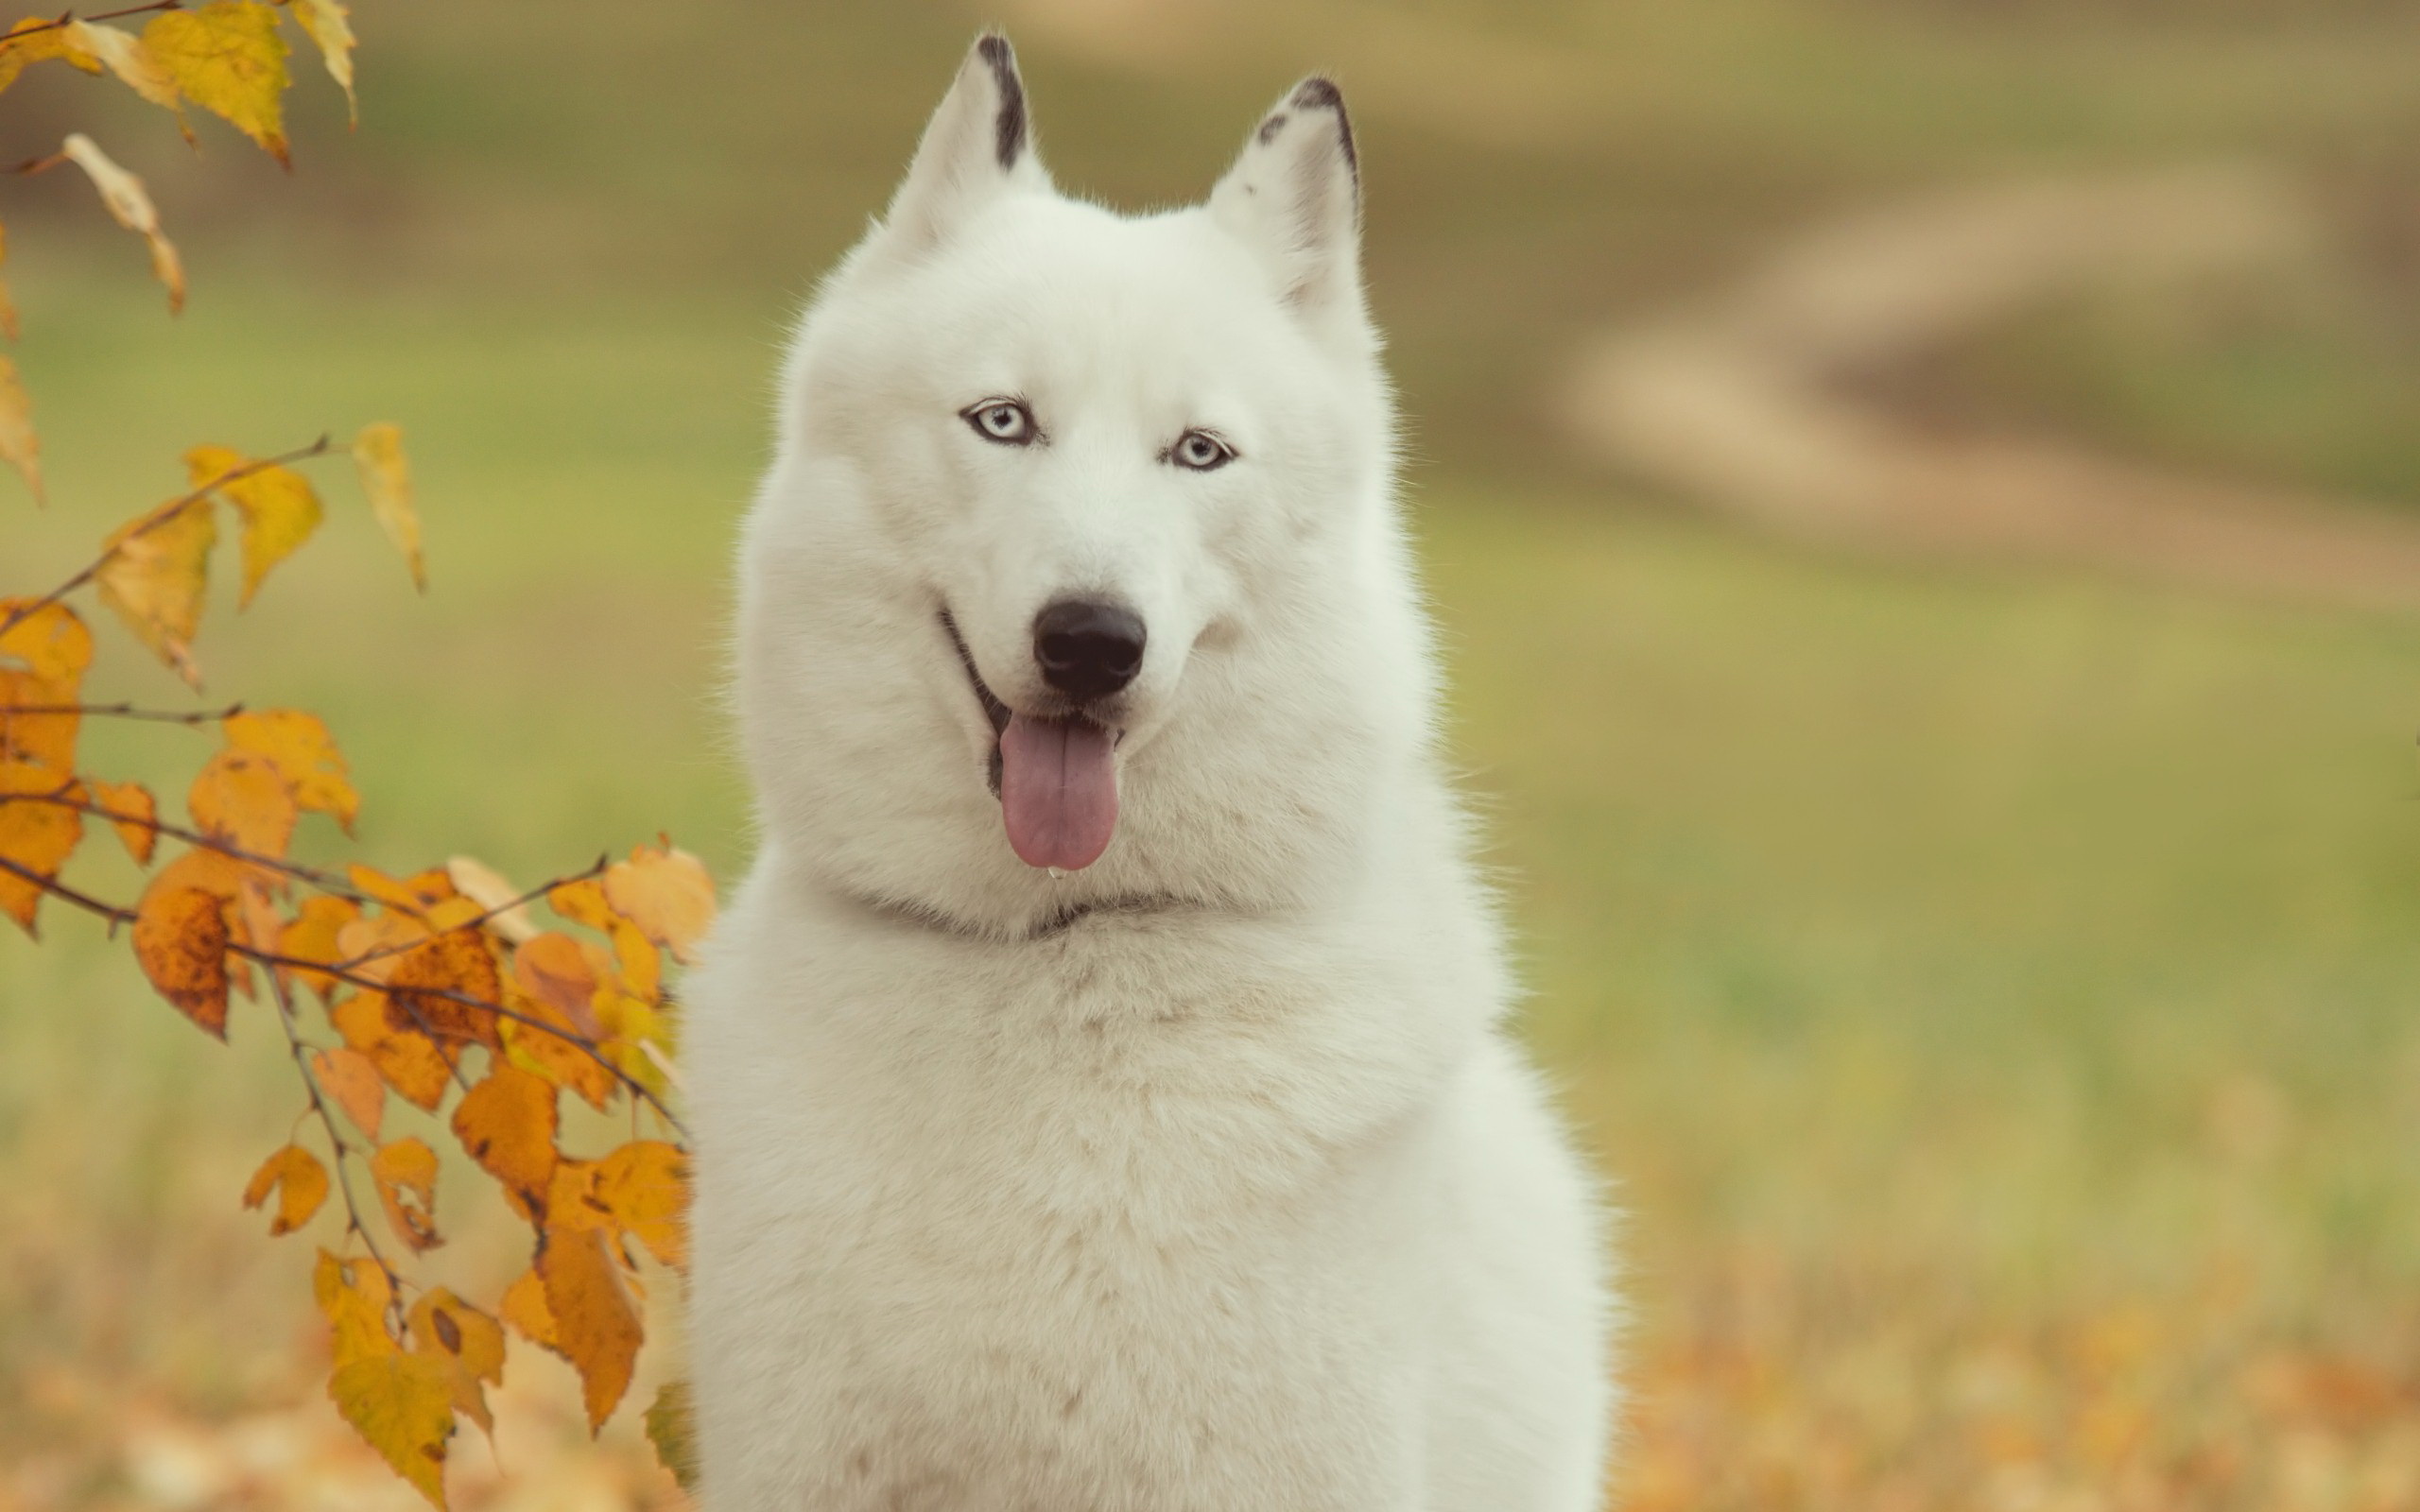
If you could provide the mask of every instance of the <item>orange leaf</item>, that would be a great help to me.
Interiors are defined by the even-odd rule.
[[[557,1325],[547,1303],[544,1282],[534,1268],[522,1274],[506,1291],[500,1309],[502,1318],[531,1342],[560,1353],[561,1346]]]
[[[82,678],[94,653],[91,632],[70,608],[56,602],[30,608],[32,600],[0,598],[0,624],[22,611],[26,617],[0,634],[0,761],[23,761],[49,766],[63,776],[73,770],[80,717],[73,712],[9,713],[9,707],[71,710],[79,698]]]
[[[273,1238],[295,1230],[310,1220],[324,1201],[331,1186],[325,1168],[312,1153],[291,1143],[269,1156],[256,1171],[244,1193],[243,1205],[248,1210],[260,1208],[273,1189],[279,1192],[279,1206],[269,1231]]]
[[[276,12],[261,0],[213,0],[196,9],[168,11],[155,17],[145,29],[143,41],[179,88],[197,104],[222,116],[284,163],[289,163],[283,130],[281,95],[290,80],[284,61],[290,51],[278,31]]]
[[[415,1252],[434,1247],[442,1242],[433,1221],[434,1189],[439,1171],[435,1152],[416,1136],[381,1146],[369,1164],[393,1232]]]
[[[348,1046],[312,1053],[310,1060],[313,1075],[322,1093],[334,1099],[362,1134],[375,1143],[382,1125],[386,1092],[376,1064],[369,1057]]]
[[[293,0],[292,12],[320,49],[328,73],[339,85],[347,97],[350,118],[357,126],[358,112],[354,91],[354,71],[351,54],[356,43],[349,26],[347,9],[337,0]]]
[[[114,532],[104,543],[105,558],[95,578],[102,601],[115,610],[138,638],[190,684],[198,685],[200,676],[189,651],[205,601],[208,554],[216,539],[216,519],[206,500],[174,501]]]
[[[663,1263],[683,1270],[688,1263],[686,1225],[689,1198],[687,1157],[679,1147],[660,1141],[632,1141],[610,1152],[597,1165],[591,1191],[609,1211],[616,1228],[637,1239]]]
[[[477,903],[481,912],[491,915],[485,926],[516,946],[526,943],[538,934],[526,902],[515,902],[522,893],[493,868],[472,857],[459,854],[449,859],[444,869],[459,893]]]
[[[451,1125],[471,1157],[502,1185],[510,1202],[524,1218],[535,1222],[544,1217],[545,1201],[559,1157],[555,1144],[559,1115],[555,1087],[544,1078],[505,1062],[497,1062],[487,1076],[468,1091],[455,1110]]]
[[[329,1011],[330,1020],[349,1047],[368,1057],[389,1087],[406,1101],[426,1111],[434,1111],[442,1099],[451,1077],[451,1063],[433,1042],[417,1031],[398,1032],[389,1025],[388,1005],[383,994],[363,992],[337,1003]]]
[[[143,236],[150,252],[153,275],[167,290],[172,314],[181,312],[186,297],[185,276],[178,251],[161,230],[156,210],[141,180],[115,163],[91,138],[80,133],[72,133],[62,142],[61,156],[77,163],[94,183],[111,215],[122,227]]]
[[[344,930],[360,918],[358,906],[349,899],[315,894],[303,901],[296,919],[284,927],[274,947],[278,954],[332,965],[348,958],[338,943]],[[340,984],[333,974],[299,968],[281,968],[314,988],[324,1003]]]
[[[611,904],[599,884],[591,878],[554,886],[547,895],[548,905],[561,916],[609,935],[623,981],[632,994],[652,1003],[660,994],[661,964],[655,947],[636,926]]]
[[[492,1434],[494,1425],[484,1397],[484,1384],[501,1384],[506,1355],[503,1329],[493,1317],[463,1302],[444,1287],[425,1293],[409,1313],[414,1352],[444,1363],[454,1407]]]
[[[640,929],[654,943],[668,948],[683,964],[695,964],[695,950],[717,916],[713,879],[697,858],[666,844],[657,847],[638,846],[628,860],[609,867],[602,879],[602,892],[614,910]]]
[[[396,1353],[358,1359],[337,1367],[327,1388],[341,1416],[397,1472],[441,1511],[445,1506],[443,1473],[448,1443],[455,1430],[455,1397],[452,1366],[431,1355]]]
[[[139,866],[148,866],[157,842],[157,803],[152,794],[140,783],[87,780],[93,800],[112,813],[112,825],[127,850]]]
[[[351,973],[383,983],[391,974],[403,950],[429,937],[431,932],[422,919],[389,911],[372,917],[357,918],[344,924],[337,930],[336,962],[359,961],[349,969]]]
[[[355,438],[353,450],[363,487],[378,521],[398,551],[405,556],[417,590],[426,592],[421,528],[407,460],[402,450],[401,429],[388,422],[366,426]]]
[[[44,889],[33,879],[53,880],[79,843],[83,833],[81,813],[73,808],[38,799],[45,797],[80,798],[83,790],[72,780],[50,768],[21,762],[0,762],[0,858],[9,863],[9,868],[0,868],[0,910],[31,935],[36,935],[35,919]]]
[[[443,869],[433,869],[401,880],[365,866],[354,864],[348,867],[348,877],[357,889],[391,908],[414,915],[424,914],[441,901],[457,896],[452,882]]]
[[[188,793],[188,808],[197,826],[214,837],[257,857],[283,858],[297,820],[297,806],[284,778],[267,759],[243,750],[224,749],[216,754],[198,776]]]
[[[47,501],[40,462],[40,440],[33,423],[30,397],[24,387],[16,366],[11,358],[0,355],[0,461],[6,461],[21,473],[39,506]]]
[[[591,1228],[562,1229],[549,1228],[542,1236],[535,1263],[557,1338],[555,1347],[579,1372],[592,1432],[601,1428],[628,1388],[644,1333],[639,1313],[602,1230]]]
[[[390,1026],[399,1031],[409,1028],[444,1040],[473,1041],[493,1049],[500,1047],[494,1009],[477,1005],[502,1005],[502,986],[493,953],[485,936],[475,929],[458,929],[433,937],[399,958],[388,979]]]
[[[157,881],[144,895],[132,931],[132,949],[145,973],[164,998],[202,1028],[224,1040],[230,982],[226,953],[231,936],[224,898],[194,886],[161,886]]]
[[[57,688],[62,696],[74,696],[92,660],[95,648],[90,631],[70,607],[54,601],[36,608],[0,635],[0,657],[23,663],[26,675]],[[21,598],[0,599],[0,623],[26,610],[30,601]]]
[[[243,521],[242,552],[244,574],[238,608],[248,607],[268,572],[307,540],[321,521],[320,502],[304,476],[284,466],[261,466],[228,447],[199,446],[186,453],[189,483],[196,490],[210,489],[235,507]]]
[[[359,796],[350,783],[348,766],[323,722],[316,715],[294,710],[270,710],[233,713],[221,723],[229,747],[261,755],[276,768],[292,791],[298,808],[329,814],[349,831],[359,809]]]

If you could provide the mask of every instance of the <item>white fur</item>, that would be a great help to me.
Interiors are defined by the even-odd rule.
[[[1058,195],[1031,151],[997,162],[1007,69],[971,54],[888,215],[825,284],[799,334],[783,386],[778,448],[742,546],[738,699],[764,842],[695,982],[687,1048],[699,1140],[693,1349],[708,1505],[717,1512],[811,1509],[1396,1509],[1574,1512],[1598,1504],[1611,1400],[1599,1204],[1500,1021],[1512,989],[1463,816],[1438,767],[1432,649],[1392,498],[1392,404],[1357,281],[1357,193],[1341,108],[1291,93],[1204,207],[1132,219]],[[1014,707],[1044,698],[1028,643],[1037,610],[1071,591],[1120,596],[1149,626],[1145,669],[1120,706],[1122,817],[1102,859],[1059,879],[1017,860],[984,774],[994,734],[938,618],[953,614],[987,683]],[[993,395],[1026,398],[1050,439],[1025,449],[986,442],[959,412]],[[1219,472],[1188,472],[1162,455],[1187,426],[1214,426],[1240,455]]]

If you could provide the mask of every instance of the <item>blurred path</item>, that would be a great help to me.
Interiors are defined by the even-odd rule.
[[[2051,438],[1954,434],[1893,411],[1875,379],[1931,350],[2092,281],[2180,279],[2262,266],[2305,254],[2321,232],[2312,214],[2274,179],[2246,171],[2209,170],[2116,180],[2040,182],[1955,195],[1829,224],[1789,244],[1737,288],[1691,310],[1598,337],[1585,348],[1563,400],[1567,427],[1595,459],[1761,525],[1807,538],[1979,557],[2080,559],[2224,586],[2387,609],[2420,610],[2420,526],[2378,506],[2200,478],[2102,456]]]

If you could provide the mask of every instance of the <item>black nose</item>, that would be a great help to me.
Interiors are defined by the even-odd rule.
[[[1140,671],[1146,644],[1146,627],[1133,611],[1114,604],[1088,600],[1063,600],[1047,606],[1036,618],[1034,632],[1035,656],[1046,684],[1077,700],[1091,700],[1114,694],[1127,686]]]

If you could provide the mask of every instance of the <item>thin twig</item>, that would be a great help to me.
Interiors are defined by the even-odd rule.
[[[138,708],[128,701],[111,704],[60,703],[56,704],[0,704],[0,716],[75,715],[152,721],[199,727],[222,721],[242,713],[245,706],[239,702],[219,709],[183,713]]]
[[[414,950],[433,939],[454,933],[479,928],[493,919],[544,898],[555,887],[591,879],[602,873],[611,864],[610,856],[601,856],[589,868],[550,881],[513,899],[446,929],[437,931],[422,938],[389,945],[334,964],[337,970],[348,970]]]
[[[359,902],[378,901],[354,887],[350,882],[320,869],[243,850],[215,836],[140,815],[118,811],[88,799],[69,797],[65,790],[45,794],[32,793],[9,796],[9,801],[41,802],[76,810],[114,823],[132,825],[218,853],[234,860],[282,873],[329,894]]]
[[[90,896],[5,856],[0,856],[0,870],[15,876],[49,893],[109,920],[113,934],[117,925],[133,923],[137,917],[134,911],[114,905]]]
[[[104,549],[100,556],[43,596],[22,605],[0,621],[1,636],[33,614],[93,580],[128,541],[147,533],[229,483],[275,467],[325,455],[331,448],[332,438],[324,434],[311,445],[241,465],[161,506]]]
[[[79,18],[71,10],[61,13],[58,18],[33,26],[24,26],[0,37],[0,41],[11,40],[70,26],[78,20],[96,22],[153,11],[163,11],[182,9],[182,0],[151,0],[147,3]]]

